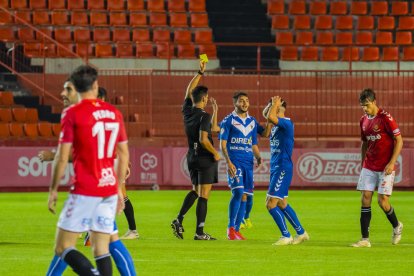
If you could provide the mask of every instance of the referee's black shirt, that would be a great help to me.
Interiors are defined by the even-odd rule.
[[[191,98],[187,98],[184,102],[182,109],[185,130],[187,137],[189,148],[188,154],[193,157],[209,157],[214,158],[214,156],[208,151],[202,147],[199,141],[200,139],[200,130],[208,132],[208,138],[212,145],[213,145],[211,130],[211,115],[199,108],[193,106]]]

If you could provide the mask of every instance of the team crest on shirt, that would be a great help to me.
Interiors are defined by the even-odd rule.
[[[377,125],[379,124],[377,124],[373,126],[373,131],[375,132],[379,132],[380,130],[379,126]]]

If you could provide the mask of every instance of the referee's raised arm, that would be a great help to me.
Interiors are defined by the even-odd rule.
[[[206,63],[205,62],[200,60],[200,68],[196,75],[193,77],[188,86],[186,91],[185,98],[185,99],[190,98],[191,98],[191,93],[193,90],[197,85],[201,77],[204,73],[206,67]]]

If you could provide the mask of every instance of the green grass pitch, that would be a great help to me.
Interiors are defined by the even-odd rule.
[[[140,240],[129,240],[124,242],[132,255],[139,275],[304,275],[414,275],[414,239],[413,192],[394,192],[391,201],[399,218],[404,224],[402,243],[396,246],[391,245],[391,226],[374,199],[371,227],[371,238],[372,248],[352,248],[348,245],[360,238],[359,215],[360,210],[359,193],[355,191],[290,191],[290,203],[295,209],[304,227],[310,235],[311,240],[303,244],[280,247],[271,246],[281,236],[275,224],[265,208],[265,191],[256,191],[252,216],[253,228],[243,231],[247,241],[226,241],[227,209],[230,195],[229,191],[213,191],[209,203],[205,230],[219,240],[215,241],[193,241],[195,226],[195,205],[184,219],[185,239],[180,241],[172,235],[170,223],[177,213],[187,191],[130,191],[129,195],[134,206],[138,229],[141,236]],[[47,212],[47,193],[0,193],[0,222],[1,235],[0,240],[0,275],[45,275],[47,268],[52,257],[55,228],[58,216]],[[117,219],[121,236],[127,229],[125,217],[122,213]],[[80,239],[77,247],[91,259],[91,248],[84,248]],[[67,194],[59,193],[58,211],[60,211]],[[68,268],[64,275],[75,275]],[[114,276],[118,273],[114,266]]]

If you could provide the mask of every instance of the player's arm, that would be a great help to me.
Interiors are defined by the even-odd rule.
[[[278,125],[279,122],[279,118],[277,116],[277,111],[281,104],[281,98],[278,96],[274,96],[276,97],[272,97],[272,104],[269,111],[268,117],[268,121],[275,125]]]
[[[125,207],[124,202],[123,192],[122,191],[125,187],[126,176],[128,168],[129,160],[129,154],[128,143],[126,142],[122,142],[117,144],[117,150],[118,164],[116,170],[116,174],[118,178],[118,186],[119,184],[118,191],[118,212],[121,212],[124,208]]]
[[[229,156],[227,148],[227,140],[225,139],[220,139],[220,148],[224,157],[226,161],[229,175],[233,178],[236,176],[237,169],[236,168],[232,162]]]
[[[213,112],[211,122],[211,131],[215,133],[216,133],[220,132],[220,128],[217,122],[218,106],[216,100],[214,98],[210,97],[210,101],[212,106]]]
[[[200,79],[201,79],[202,75],[204,72],[206,67],[206,63],[204,61],[200,61],[200,66],[199,70],[195,76],[193,77],[188,86],[186,91],[185,98],[185,99],[190,98],[191,98],[191,93],[196,86],[197,86]]]
[[[386,166],[384,170],[385,172],[385,174],[391,174],[394,170],[396,161],[397,161],[398,156],[399,156],[403,146],[403,140],[401,135],[397,135],[399,136],[394,136],[395,143],[393,153],[389,162]]]
[[[368,145],[367,141],[362,140],[361,147],[361,168],[363,165],[363,163],[365,159],[368,146]]]
[[[37,155],[41,162],[49,161],[53,161],[56,154],[56,151],[54,150],[41,150],[43,151],[39,151],[38,155]]]
[[[48,205],[49,211],[55,214],[55,211],[57,199],[57,192],[60,181],[64,174],[68,161],[71,150],[72,144],[70,143],[63,143],[59,145],[55,157],[53,161],[52,170],[52,178],[49,189],[49,196]]]
[[[215,160],[218,161],[220,160],[220,156],[219,152],[215,149],[208,138],[208,133],[209,132],[200,130],[199,136],[200,136],[199,142],[203,147],[204,148],[212,154],[213,154]]]
[[[257,163],[257,167],[259,167],[260,166],[262,162],[262,158],[261,157],[259,148],[257,144],[252,146],[252,150]]]
[[[269,117],[269,113],[272,106],[272,103],[269,103],[264,109],[262,112],[263,117],[266,119],[266,124],[264,130],[261,134],[262,137],[269,137],[271,132],[272,127],[274,126],[273,123],[270,122],[268,118]]]

